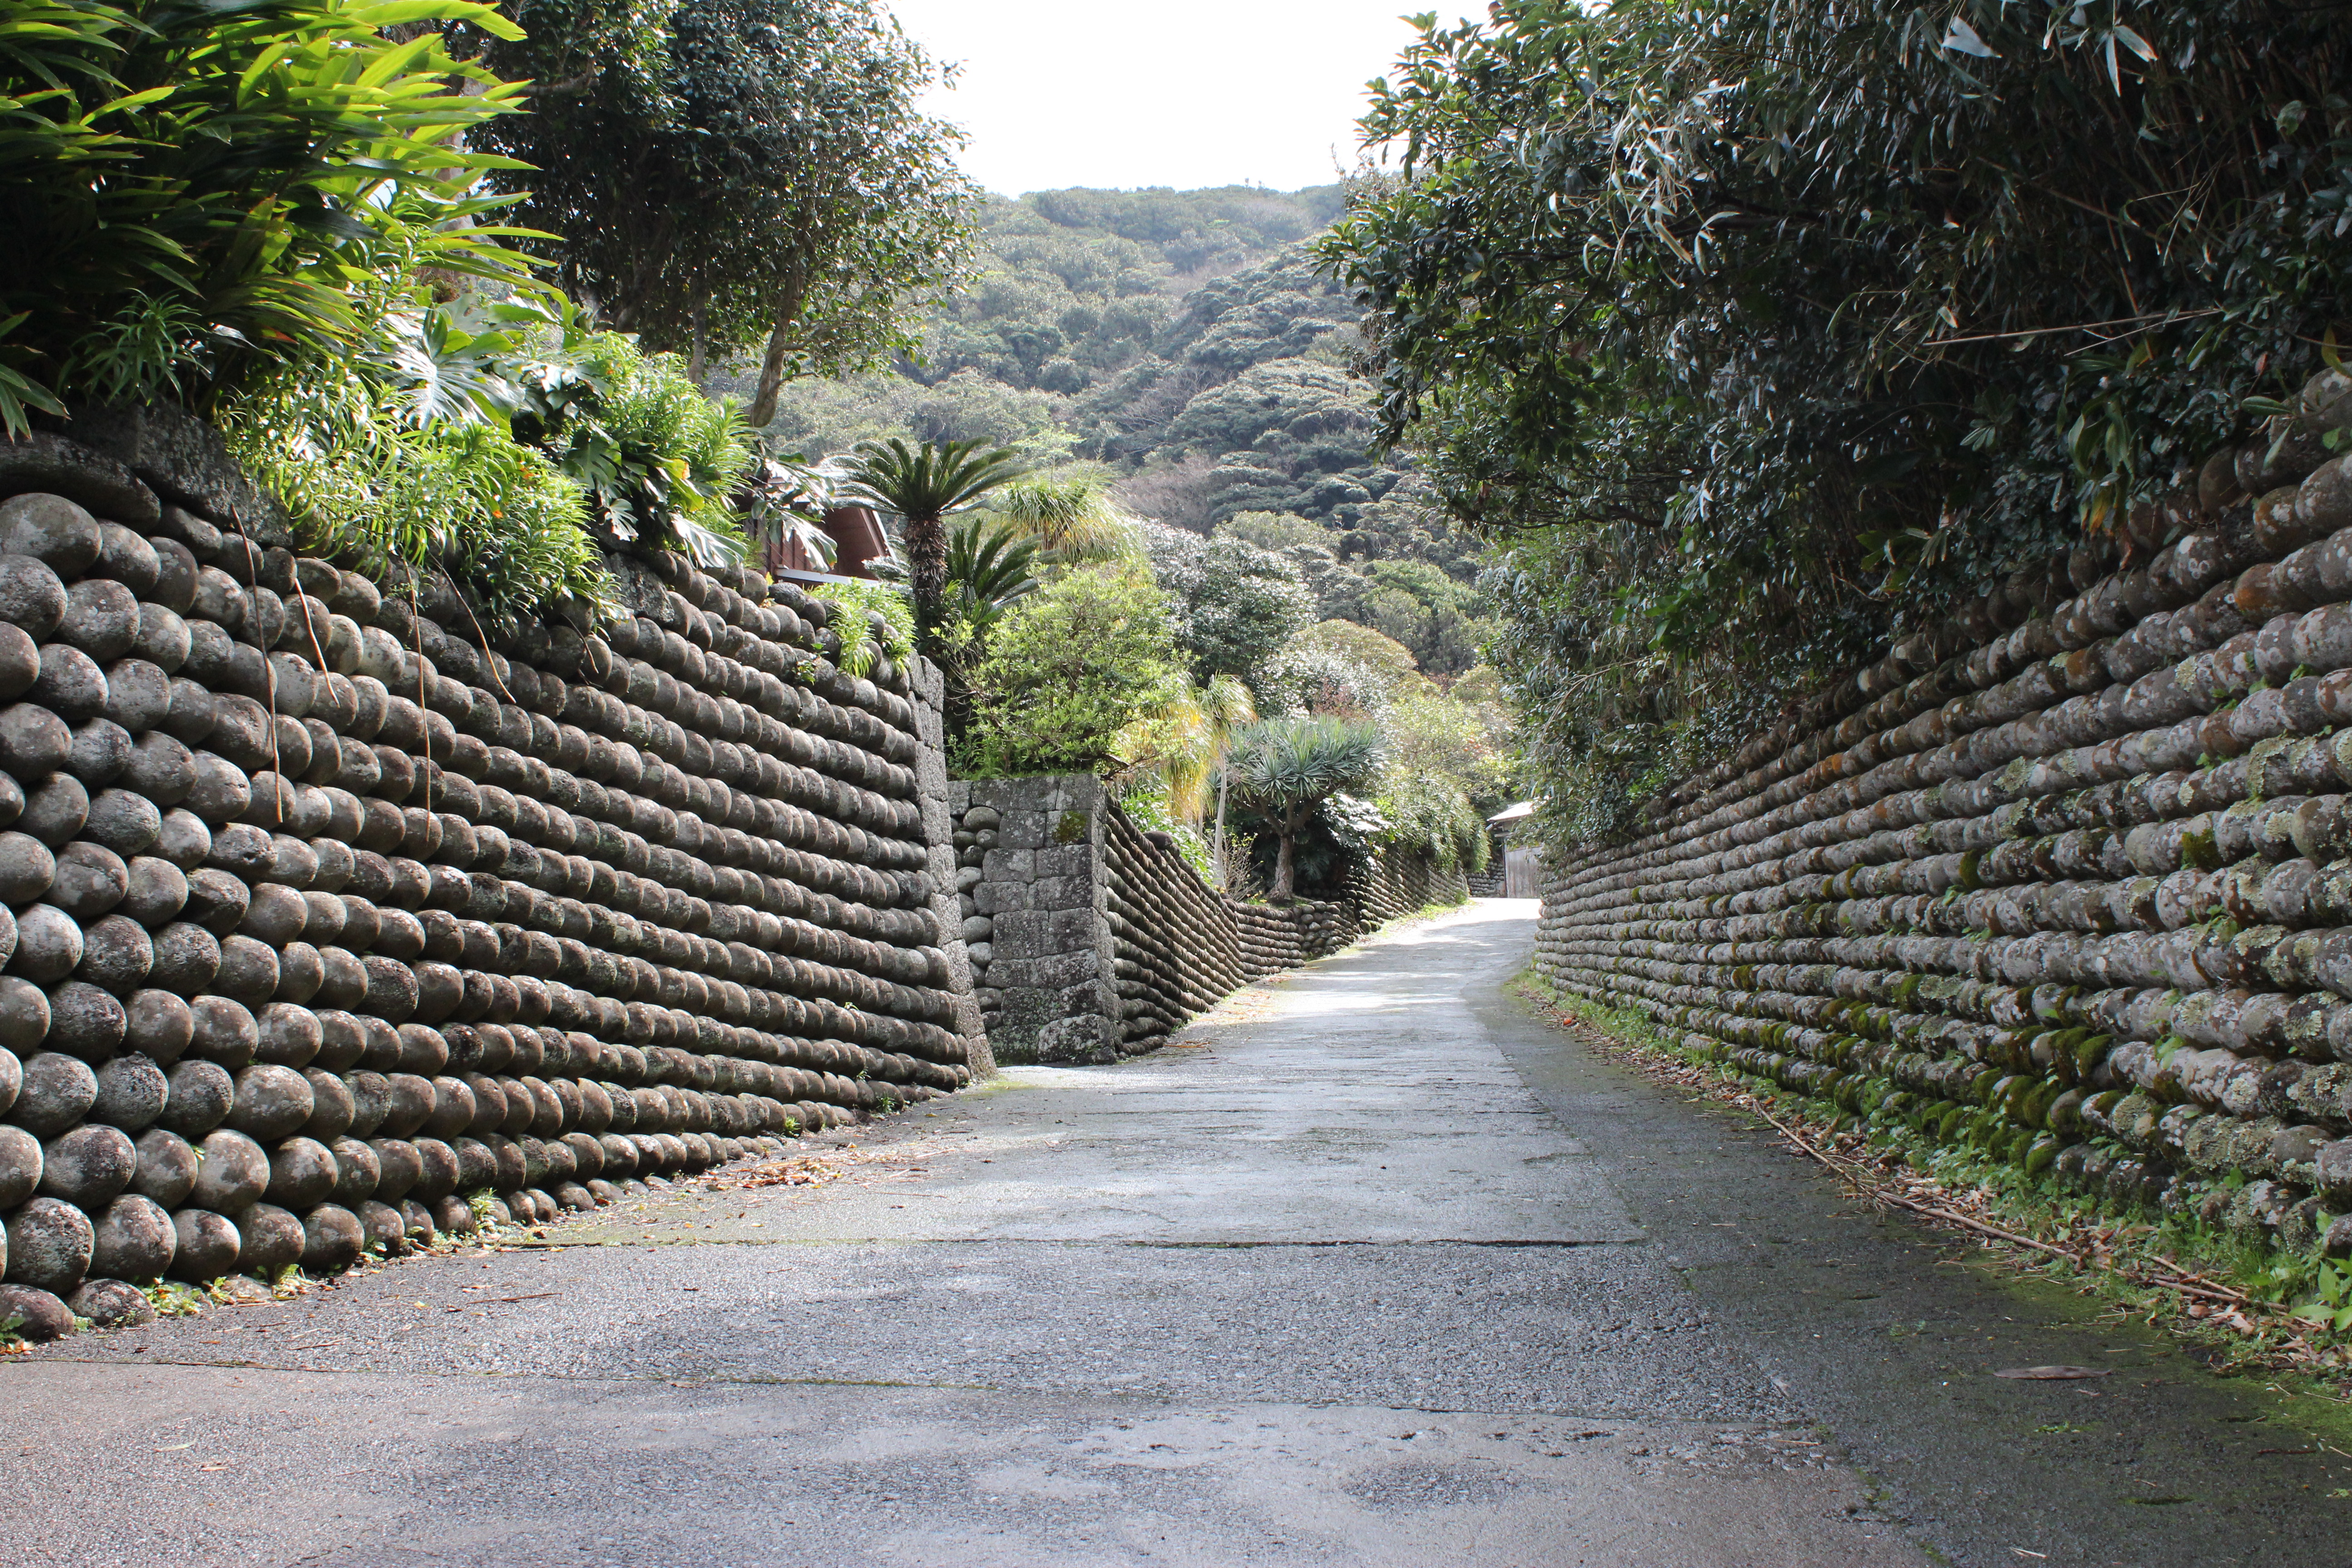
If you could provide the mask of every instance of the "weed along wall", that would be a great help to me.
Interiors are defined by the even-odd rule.
[[[2185,1211],[2289,1247],[2351,1248],[2352,1109],[2352,460],[2331,457],[2316,435],[2343,422],[2352,383],[2333,373],[2312,384],[2285,438],[2214,457],[2188,492],[2129,520],[2146,563],[2111,575],[2026,574],[1958,623],[1912,640],[1729,763],[1654,803],[1640,838],[1565,853],[1546,882],[1538,963],[1566,992],[1646,1016],[1692,1051],[1878,1121],[1975,1143],[2107,1198]]]
[[[614,563],[631,617],[587,637],[567,627],[488,643],[448,592],[397,592],[155,499],[202,499],[165,461],[135,477],[101,455],[69,451],[32,475],[78,494],[16,493],[0,513],[0,1114],[1,1316],[56,1332],[67,1309],[104,1321],[129,1307],[130,1282],[348,1265],[368,1242],[474,1227],[477,1207],[539,1219],[612,1195],[614,1183],[731,1159],[791,1129],[827,1125],[957,1088],[985,1058],[961,957],[940,927],[952,867],[935,710],[902,669],[851,679],[825,660],[827,605],[742,574]]]
[[[1333,952],[1381,921],[1466,893],[1459,873],[1434,871],[1419,857],[1384,856],[1357,876],[1348,902],[1299,901],[1282,908],[1218,897],[1171,845],[1138,828],[1091,775],[1050,775],[951,784],[963,935],[991,1046],[1001,1060],[1024,1062],[1107,1062],[1147,1050],[1229,993],[1259,977]]]

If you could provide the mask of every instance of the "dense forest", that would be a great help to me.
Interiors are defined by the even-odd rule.
[[[1470,669],[1486,629],[1473,586],[1477,545],[1447,524],[1431,489],[1404,459],[1368,457],[1376,422],[1369,390],[1349,369],[1360,343],[1349,298],[1317,267],[1306,246],[1341,215],[1345,195],[1337,184],[1286,194],[1240,187],[1190,192],[1066,190],[987,200],[978,211],[978,275],[931,303],[919,323],[919,349],[866,374],[787,383],[767,436],[771,450],[817,458],[886,436],[1001,441],[1040,465],[1099,464],[1116,477],[1116,495],[1135,514],[1215,542],[1217,562],[1243,576],[1295,578],[1312,594],[1318,616],[1369,626],[1409,648],[1423,672],[1443,680]],[[1160,576],[1181,574],[1199,558],[1185,540],[1149,530]]]

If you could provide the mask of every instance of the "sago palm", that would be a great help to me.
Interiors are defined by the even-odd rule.
[[[945,519],[1019,477],[1024,470],[1014,452],[977,440],[911,446],[895,437],[887,441],[860,443],[845,466],[845,495],[898,516],[903,521],[919,645],[924,653],[937,658],[940,630],[947,616],[948,542]]]
[[[1235,733],[1223,770],[1225,781],[1241,800],[1274,819],[1278,837],[1278,854],[1269,900],[1284,904],[1293,900],[1297,838],[1319,805],[1334,794],[1370,784],[1380,769],[1382,742],[1380,731],[1370,722],[1325,718],[1273,721],[1251,725]]]

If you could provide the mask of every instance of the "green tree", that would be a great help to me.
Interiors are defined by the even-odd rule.
[[[2082,547],[2085,572],[2110,557],[2135,510],[2252,423],[2247,398],[2284,395],[2312,371],[2352,278],[2344,236],[2352,158],[2337,93],[2352,45],[2352,13],[2263,0],[2200,0],[2156,10],[1971,0],[1944,10],[1759,0],[1654,0],[1594,8],[1501,0],[1479,21],[1441,26],[1434,16],[1373,96],[1366,134],[1401,153],[1402,177],[1366,195],[1322,248],[1368,303],[1384,437],[1424,451],[1454,515],[1512,546],[1489,580],[1512,623],[1497,646],[1557,764],[1626,784],[1675,755],[1703,715],[1761,707],[2054,552]],[[2134,546],[2163,542],[2145,510]]]
[[[974,674],[974,721],[962,760],[979,776],[1106,770],[1132,760],[1118,755],[1118,739],[1137,719],[1166,706],[1183,685],[1160,594],[1143,574],[1122,563],[1077,568],[1010,609]]]
[[[1155,577],[1170,595],[1180,645],[1203,679],[1225,674],[1256,685],[1270,658],[1313,621],[1314,601],[1293,562],[1234,538],[1205,540],[1168,528],[1150,530]]]
[[[1234,735],[1223,766],[1234,795],[1271,817],[1278,841],[1276,868],[1268,896],[1272,902],[1288,903],[1294,896],[1297,837],[1324,802],[1340,792],[1362,788],[1378,775],[1383,746],[1380,731],[1370,723],[1327,718],[1271,721],[1250,726]]]
[[[1137,521],[1112,499],[1108,473],[1097,465],[1072,465],[1060,470],[1031,474],[1008,481],[987,502],[990,515],[1009,531],[1032,542],[1041,562],[1057,565],[1104,561],[1132,553],[1138,549]]]
[[[524,220],[561,237],[554,251],[565,286],[616,328],[642,334],[652,349],[687,351],[698,382],[709,356],[761,345],[761,365],[748,419],[766,425],[786,376],[866,365],[914,343],[905,313],[912,299],[956,276],[965,262],[973,188],[953,164],[961,134],[917,108],[936,68],[873,0],[681,0],[667,12],[614,11],[583,0],[533,5],[528,39],[483,41],[492,68],[538,80],[532,114],[496,125],[484,141],[532,168],[505,176]]]
[[[1023,470],[1015,455],[1003,448],[986,449],[981,442],[927,443],[918,448],[898,439],[861,446],[846,468],[845,493],[900,517],[905,528],[919,650],[936,658],[946,614],[948,554],[945,517],[977,504],[985,495],[1016,479]]]

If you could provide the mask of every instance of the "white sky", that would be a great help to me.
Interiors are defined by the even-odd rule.
[[[1408,0],[1189,0],[1173,5],[1097,0],[886,0],[908,32],[936,58],[964,65],[956,89],[934,94],[927,108],[970,132],[962,166],[987,189],[1005,195],[1070,186],[1195,188],[1243,183],[1286,190],[1331,182],[1356,159],[1355,119],[1362,112],[1365,82],[1386,74],[1412,32],[1402,20]]]

